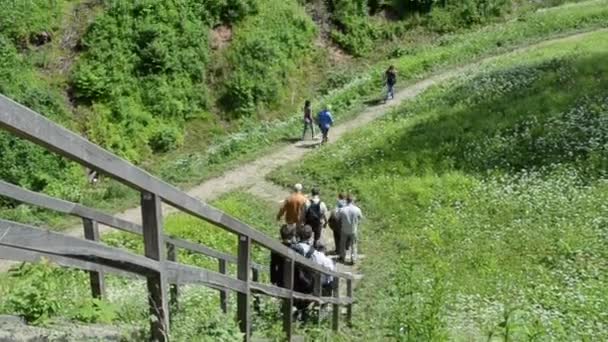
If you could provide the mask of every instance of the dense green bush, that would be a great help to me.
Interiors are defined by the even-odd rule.
[[[431,11],[428,25],[433,29],[441,33],[450,32],[471,27],[475,25],[481,25],[493,19],[503,16],[505,12],[511,8],[513,0],[466,0],[465,1],[451,2],[447,5],[442,7],[436,6]]]
[[[247,18],[235,29],[233,41],[226,55],[231,68],[225,76],[225,91],[221,100],[225,108],[237,116],[251,116],[258,109],[266,108],[277,104],[284,94],[283,89],[287,84],[291,75],[312,47],[312,41],[315,35],[315,28],[311,20],[302,8],[295,3],[277,0],[265,0],[260,2],[260,10],[258,15]]]
[[[66,4],[66,0],[54,0],[50,1],[44,0],[19,1],[7,0],[1,0],[0,5],[2,9],[0,13],[0,35],[9,38],[18,48],[27,48],[36,35],[45,32],[51,34],[51,39],[53,39],[52,34],[56,29]]]
[[[118,1],[111,1],[106,4],[105,12],[95,20],[83,38],[84,51],[73,73],[74,94],[81,104],[94,103],[89,113],[87,129],[92,140],[134,161],[141,161],[149,152],[148,143],[153,149],[162,150],[174,147],[179,139],[168,138],[172,143],[161,142],[158,135],[165,130],[162,125],[173,125],[180,131],[185,120],[190,117],[202,115],[207,107],[207,90],[204,84],[207,60],[207,38],[208,22],[213,21],[198,3],[193,1],[168,2],[149,0],[134,3]]]

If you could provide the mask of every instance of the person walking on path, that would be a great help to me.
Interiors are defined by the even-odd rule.
[[[332,271],[336,271],[336,266],[334,262],[322,252],[318,251],[312,246],[313,230],[308,224],[297,228],[296,232],[299,242],[291,248],[306,258],[326,269]],[[309,294],[313,292],[314,288],[314,271],[310,270],[304,266],[299,265],[295,265],[294,270],[294,290],[302,293]],[[312,302],[308,300],[295,299],[294,304],[302,321],[306,321],[308,317],[308,307]],[[332,275],[321,274],[321,290],[333,287],[334,280]]]
[[[328,211],[326,205],[320,198],[320,193],[317,188],[313,188],[311,192],[312,198],[308,201],[306,206],[305,223],[306,224],[311,226],[313,230],[314,236],[314,246],[317,246],[321,238],[321,234],[322,230],[327,224],[327,217]]]
[[[354,199],[351,195],[347,195],[346,199],[347,205],[339,210],[339,214],[341,225],[341,232],[339,254],[339,260],[345,263],[346,251],[350,246],[351,262],[352,266],[357,262],[358,254],[357,246],[358,242],[358,227],[360,222],[363,217],[361,210],[354,203]]]
[[[277,215],[277,221],[281,220],[284,215],[285,221],[287,225],[294,228],[298,225],[302,224],[304,219],[305,207],[307,202],[307,198],[302,194],[302,184],[295,184],[293,189],[293,193],[284,200],[284,202]]]
[[[284,268],[285,258],[280,254],[273,252],[271,253],[270,272],[270,279],[271,283],[275,285],[280,287],[284,287]],[[282,243],[285,247],[291,248],[295,243],[295,235],[296,233],[295,228],[291,227],[286,224],[284,224],[281,228],[280,232]]]
[[[395,68],[392,64],[387,70],[385,73],[385,77],[387,89],[387,95],[385,101],[387,101],[390,99],[394,99],[394,87],[396,83],[397,79],[397,73]]]
[[[340,255],[340,244],[341,228],[340,213],[340,209],[346,206],[346,197],[343,193],[339,193],[335,209],[331,211],[328,221],[328,224],[333,233],[334,241],[334,249],[333,253]]]
[[[310,129],[311,131],[311,139],[314,139],[315,134],[314,131],[314,126],[312,112],[310,99],[305,101],[304,110],[304,127],[302,137],[302,141],[304,141],[307,130]]]
[[[322,133],[322,143],[326,143],[328,140],[328,134],[329,130],[333,124],[334,123],[333,118],[331,112],[331,108],[328,104],[323,111],[318,113],[317,118],[317,122],[320,129]]]

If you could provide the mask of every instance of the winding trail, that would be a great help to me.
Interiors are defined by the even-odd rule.
[[[311,151],[320,143],[317,139],[303,142],[299,142],[280,148],[275,152],[259,158],[252,162],[235,168],[226,172],[222,176],[210,179],[189,190],[188,194],[203,201],[208,202],[225,193],[239,189],[243,190],[267,200],[280,202],[287,194],[286,190],[265,180],[266,176],[275,169],[285,165],[290,162],[298,160]],[[532,50],[544,46],[559,42],[580,39],[590,34],[601,32],[608,32],[608,28],[580,33],[572,34],[517,48],[506,53],[474,61],[467,65],[453,68],[433,75],[399,90],[392,101],[368,107],[353,119],[336,125],[331,131],[329,145],[346,134],[366,125],[394,109],[404,102],[412,99],[430,87],[459,75],[477,72],[480,65],[502,57]],[[141,209],[137,207],[125,211],[115,216],[136,223],[141,223]],[[65,230],[65,234],[73,236],[83,236],[83,228],[79,226]],[[331,251],[333,244],[331,234],[325,228],[323,240]],[[15,262],[0,260],[0,272],[4,272]],[[163,204],[163,215],[167,215],[175,211],[172,207]],[[104,233],[112,229],[108,227],[100,226],[100,233]],[[348,267],[342,266],[340,271],[351,271]]]

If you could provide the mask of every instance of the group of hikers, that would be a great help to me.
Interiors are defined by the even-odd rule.
[[[313,262],[331,271],[336,271],[336,263],[327,254],[337,255],[339,262],[346,263],[346,253],[350,250],[350,262],[353,266],[358,260],[358,229],[359,223],[363,217],[361,209],[356,206],[353,195],[340,193],[334,209],[329,211],[327,205],[320,199],[320,191],[316,188],[312,188],[310,199],[302,193],[302,184],[295,184],[292,194],[285,199],[277,215],[277,220],[285,220],[280,230],[280,237],[283,244]],[[306,133],[310,130],[311,134],[311,139],[315,139],[315,122],[321,132],[323,144],[327,142],[329,131],[334,123],[330,105],[326,105],[314,118],[310,100],[306,100],[304,107],[304,127],[301,140],[305,140]],[[315,278],[313,272],[296,264],[294,268],[293,289],[298,292],[305,293],[313,293]],[[277,253],[271,253],[271,283],[277,286],[284,287],[284,272],[285,260],[283,256]],[[394,89],[397,79],[397,73],[395,67],[391,65],[384,73],[384,78],[387,89],[385,102],[394,99]],[[332,231],[336,250],[328,253],[321,240],[323,228],[329,227]],[[323,274],[320,279],[321,283],[321,294],[327,296],[334,290],[334,280],[332,276]],[[293,302],[301,319],[305,319],[310,301],[297,300]]]
[[[354,265],[357,261],[357,241],[358,227],[363,216],[360,208],[355,205],[354,197],[350,195],[339,194],[335,209],[329,211],[326,204],[320,199],[320,191],[316,188],[312,189],[310,199],[302,193],[302,184],[295,184],[293,191],[284,201],[277,215],[277,220],[285,219],[280,231],[280,237],[283,244],[313,262],[331,271],[336,271],[336,263],[327,254],[337,255],[339,262],[346,263],[346,252],[350,249],[350,263]],[[293,289],[298,292],[305,293],[313,293],[314,287],[314,273],[304,267],[296,265],[294,269],[294,280]],[[284,271],[285,259],[281,254],[273,253],[271,257],[271,283],[284,288]],[[332,231],[336,248],[332,253],[328,253],[325,246],[321,241],[323,228],[329,227]],[[323,274],[320,278],[322,295],[329,296],[334,288],[334,277]],[[301,319],[306,319],[309,301],[296,300],[294,304]]]
[[[311,104],[311,100],[306,100],[304,107],[304,127],[302,135],[302,140],[304,142],[307,131],[311,130],[311,139],[315,139],[314,126],[315,121],[322,134],[322,143],[326,143],[328,139],[329,130],[335,122],[331,113],[331,105],[325,105],[323,109],[317,114],[316,118],[313,118]],[[385,72],[384,76],[384,80],[386,84],[387,90],[385,102],[394,99],[394,88],[397,81],[397,73],[395,68],[392,64]]]

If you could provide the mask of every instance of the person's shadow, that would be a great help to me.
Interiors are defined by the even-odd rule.
[[[299,148],[308,149],[313,149],[319,147],[321,144],[321,142],[322,141],[314,139],[316,140],[310,140],[300,141],[302,142],[295,145]]]

